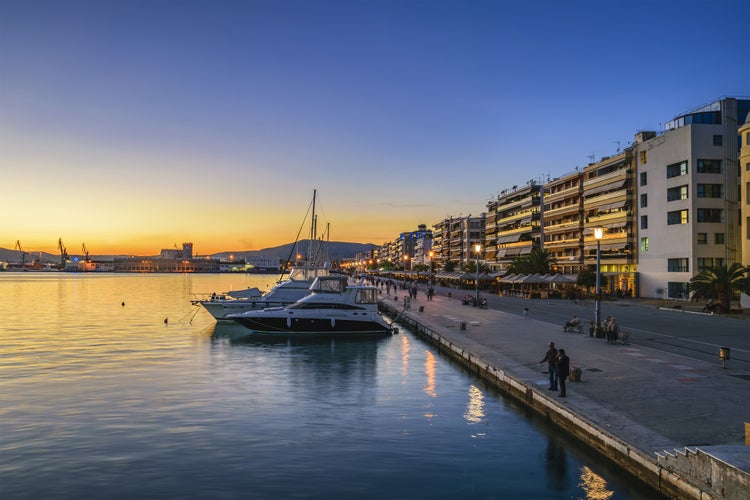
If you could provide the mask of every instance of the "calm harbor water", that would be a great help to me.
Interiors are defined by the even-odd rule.
[[[449,498],[655,498],[655,493],[630,479],[602,458],[492,390],[407,331],[383,340],[350,342],[343,341],[256,343],[237,338],[243,327],[217,325],[207,313],[195,309],[189,301],[196,294],[255,286],[265,290],[277,276],[222,275],[142,275],[35,273],[0,273],[0,499],[92,498]]]

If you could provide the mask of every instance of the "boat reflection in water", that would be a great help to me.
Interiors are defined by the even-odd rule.
[[[231,319],[249,329],[248,335],[259,337],[273,337],[348,336],[360,338],[391,335],[393,329],[383,318],[377,310],[378,292],[377,287],[362,285],[350,285],[346,276],[328,276],[317,278],[310,287],[310,294],[289,306],[250,311],[240,314],[228,314],[225,319]]]

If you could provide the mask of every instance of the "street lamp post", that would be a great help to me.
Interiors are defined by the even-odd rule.
[[[596,279],[595,313],[595,328],[599,328],[601,324],[601,264],[600,259],[601,255],[600,242],[603,236],[603,228],[598,227],[594,229],[594,236],[597,242]]]
[[[430,267],[429,286],[429,290],[431,290],[433,286],[433,272],[434,274],[433,259],[434,253],[431,249],[429,252],[430,262]]]
[[[476,244],[474,248],[476,256],[476,290],[475,301],[474,306],[476,307],[479,303],[479,256],[481,249],[480,244]]]

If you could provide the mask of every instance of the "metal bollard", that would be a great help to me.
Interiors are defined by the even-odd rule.
[[[726,347],[720,347],[719,354],[720,359],[722,362],[722,367],[726,369],[726,361],[730,360],[731,359],[730,352],[731,352],[730,348]]]

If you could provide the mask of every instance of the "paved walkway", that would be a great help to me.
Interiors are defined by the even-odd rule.
[[[750,373],[730,367],[723,368],[719,360],[709,363],[635,345],[612,345],[586,334],[564,333],[561,326],[495,310],[461,305],[460,300],[440,295],[429,301],[422,293],[407,314],[455,344],[459,345],[528,385],[537,388],[539,392],[644,452],[651,454],[689,447],[697,447],[750,472],[750,446],[745,446],[744,422],[750,422]],[[549,391],[546,364],[539,364],[550,341],[565,349],[573,367],[582,368],[581,382],[568,382],[567,398],[558,398],[557,392]],[[401,302],[388,298],[394,306],[402,307],[404,292],[399,290],[395,295]],[[459,328],[462,322],[467,324],[465,331]]]

